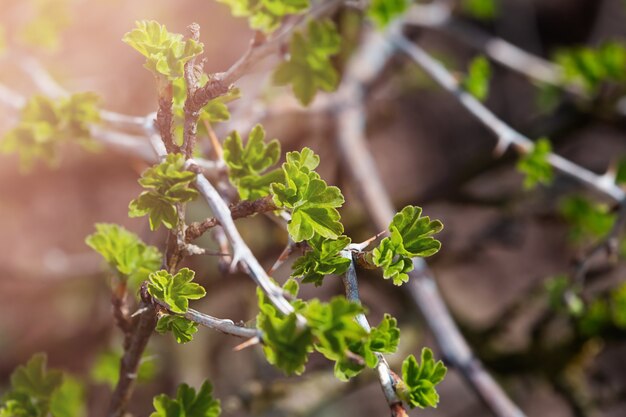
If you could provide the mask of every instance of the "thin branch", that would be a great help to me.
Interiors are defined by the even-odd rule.
[[[197,137],[197,126],[201,108],[195,108],[192,104],[194,100],[186,99],[184,106],[184,121],[183,144],[181,149],[187,158],[191,157],[194,149]],[[193,98],[198,90],[199,79],[196,75],[196,60],[194,56],[185,64],[184,71],[184,75],[186,83],[187,95],[188,98]],[[200,27],[196,22],[187,27],[190,34],[189,38],[199,43],[200,33]]]
[[[245,327],[237,325],[231,320],[227,319],[220,319],[197,311],[192,309],[188,309],[187,313],[185,313],[184,317],[189,320],[211,329],[217,330],[223,333],[238,337],[250,339],[256,337],[261,339],[261,333],[258,329]]]
[[[504,151],[512,144],[519,153],[526,153],[532,150],[534,145],[533,141],[512,128],[498,117],[473,96],[461,88],[458,80],[441,64],[418,46],[409,41],[406,37],[396,30],[390,36],[390,42],[405,53],[437,83],[456,98],[463,107],[467,110],[487,128],[493,132],[498,138],[497,150]],[[549,163],[557,170],[575,179],[602,194],[618,202],[626,198],[626,194],[617,184],[606,177],[594,173],[552,152],[548,157]]]
[[[382,390],[393,416],[398,416],[407,415],[401,401],[395,392],[394,376],[386,360],[382,354],[377,352],[378,363],[376,368]],[[342,278],[344,285],[347,299],[360,304],[360,300],[358,286],[358,280],[356,272],[355,263],[350,251],[341,254],[350,260],[350,265],[347,272]],[[355,317],[360,326],[368,332],[370,332],[371,328],[364,314],[362,313]]]

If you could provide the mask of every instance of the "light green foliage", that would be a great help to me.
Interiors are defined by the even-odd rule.
[[[367,13],[370,19],[372,19],[378,28],[384,28],[393,20],[405,12],[410,4],[408,0],[372,0],[370,3],[369,8]]]
[[[0,152],[7,153],[18,153],[23,169],[29,169],[35,160],[40,159],[51,165],[57,164],[59,144],[72,142],[79,144],[87,149],[95,149],[95,143],[90,140],[89,124],[100,122],[98,110],[98,97],[92,93],[78,93],[66,98],[55,100],[39,95],[33,96],[22,109],[20,122],[16,127],[8,131],[0,144]]]
[[[585,88],[589,93],[596,93],[601,85],[606,82],[611,82],[622,83],[626,82],[626,48],[623,44],[616,42],[608,42],[596,48],[586,47],[579,47],[561,51],[556,54],[555,60],[563,69],[563,81],[567,83],[573,83],[578,84]]]
[[[198,195],[197,191],[189,186],[196,176],[193,172],[185,170],[185,157],[181,154],[169,154],[164,162],[148,169],[144,172],[138,182],[146,189],[135,199],[129,203],[129,217],[140,217],[149,214],[150,229],[155,230],[162,224],[169,229],[174,228],[178,222],[177,210],[175,206],[178,203],[185,203],[192,200]]]
[[[550,184],[553,181],[554,175],[553,169],[548,160],[549,154],[553,151],[549,140],[545,138],[541,138],[535,142],[534,147],[517,162],[517,169],[521,172],[526,175],[524,182],[524,187],[529,190],[540,183],[546,185]]]
[[[436,390],[436,385],[442,381],[446,375],[447,369],[441,361],[435,361],[431,350],[427,348],[423,348],[421,354],[421,363],[418,363],[415,357],[411,355],[404,360],[402,367],[402,381],[397,385],[396,389],[399,396],[412,408],[418,407],[421,408],[431,407],[436,408],[439,401],[439,396]]]
[[[341,38],[333,22],[326,20],[320,21],[311,21],[308,26],[307,34],[295,33],[292,38],[289,49],[289,59],[278,66],[273,77],[275,84],[282,85],[290,84],[295,95],[304,106],[308,105],[313,99],[318,89],[329,92],[334,91],[338,84],[339,76],[332,63],[331,57],[340,51]]]
[[[616,327],[623,329],[626,329],[626,284],[623,284],[611,292],[611,312],[612,320]]]
[[[96,225],[96,232],[86,238],[86,244],[100,254],[107,262],[111,267],[117,270],[123,279],[127,279],[133,288],[135,288],[148,277],[150,273],[160,268],[162,261],[162,255],[156,247],[145,245],[138,236],[122,227],[114,224],[108,224],[100,223]]]
[[[408,281],[408,274],[413,268],[411,257],[428,257],[438,252],[441,246],[440,242],[432,236],[443,229],[443,224],[438,220],[431,221],[428,216],[421,216],[422,208],[415,206],[408,206],[395,215],[389,227],[390,236],[383,239],[378,247],[372,251],[372,260],[376,266],[383,267],[383,275],[385,279],[392,278],[394,285],[401,285]]]
[[[36,354],[26,364],[15,369],[10,378],[11,387],[0,400],[0,417],[80,417],[84,415],[84,409],[83,388],[79,382],[57,370],[48,370],[47,361],[45,354]]]
[[[462,4],[463,10],[471,16],[477,19],[484,20],[491,20],[495,18],[498,12],[498,7],[497,0],[463,0]]]
[[[378,363],[377,353],[388,354],[395,353],[399,344],[400,332],[398,328],[396,319],[386,313],[384,317],[378,326],[371,329],[370,333],[360,340],[354,340],[349,342],[349,350],[363,359],[364,363],[357,363],[346,356],[336,362],[334,372],[337,378],[345,381],[359,374],[365,367],[374,368]]]
[[[192,340],[194,335],[198,330],[198,325],[195,323],[183,317],[174,315],[165,315],[160,318],[157,324],[156,331],[160,333],[166,333],[170,330],[179,344],[186,343]]]
[[[340,252],[350,244],[351,240],[345,236],[341,236],[336,240],[327,239],[316,236],[308,241],[311,251],[309,251],[303,256],[296,260],[292,267],[293,268],[292,277],[302,277],[304,283],[313,283],[317,286],[321,286],[324,276],[332,274],[339,275],[346,272],[350,264],[350,259],[341,256]]]
[[[463,88],[479,100],[484,101],[488,97],[489,91],[489,86],[491,75],[491,68],[488,60],[483,56],[478,56],[471,61],[467,75],[463,81]]]
[[[245,200],[253,200],[269,194],[270,184],[283,181],[283,171],[279,169],[268,170],[277,163],[280,158],[280,144],[276,138],[265,144],[265,131],[261,125],[256,125],[249,134],[247,143],[244,147],[240,135],[234,131],[225,140],[223,148],[223,157],[229,169],[229,178],[231,182],[238,190],[240,197]]]
[[[189,300],[196,300],[206,296],[206,291],[202,286],[192,282],[195,272],[187,268],[182,268],[173,276],[165,270],[160,270],[149,275],[148,290],[151,295],[157,299],[165,303],[173,313],[186,314],[189,304]]]
[[[217,417],[221,412],[220,401],[213,398],[212,392],[213,390],[212,385],[206,380],[197,393],[195,389],[185,384],[179,385],[176,398],[171,398],[164,394],[161,394],[153,398],[153,403],[155,410],[149,417]]]
[[[288,152],[287,160],[282,166],[284,174],[284,184],[276,183],[271,184],[271,191],[274,196],[273,201],[279,207],[291,210],[291,220],[288,225],[289,234],[295,242],[309,240],[316,235],[330,239],[337,239],[343,232],[343,228],[337,208],[343,204],[344,199],[339,188],[327,185],[314,170],[319,163],[319,157],[310,149],[305,147],[301,152]]]
[[[231,8],[231,13],[237,17],[247,17],[251,28],[262,31],[268,34],[272,32],[279,27],[284,17],[291,15],[304,13],[309,7],[309,0],[217,0],[227,5]]]
[[[263,350],[268,362],[280,369],[288,375],[297,374],[304,372],[309,353],[313,351],[313,338],[310,327],[298,328],[296,313],[285,315],[278,311],[261,289],[257,289],[257,294],[259,301],[259,312],[256,319],[257,327],[262,333],[263,345]],[[299,288],[295,281],[289,280],[285,285],[285,290],[295,297]]]
[[[169,33],[165,26],[155,21],[136,21],[136,28],[124,35],[123,41],[143,55],[146,59],[145,67],[149,70],[165,85],[184,75],[184,66],[189,60],[203,52],[203,44],[191,39],[184,39],[183,35]]]
[[[581,196],[574,196],[564,199],[560,206],[560,211],[563,216],[571,226],[570,236],[576,241],[591,241],[604,236],[609,232],[614,222],[615,215],[609,212],[609,207],[603,204],[596,204]]]
[[[48,51],[53,51],[59,48],[61,33],[70,23],[70,5],[68,0],[34,0],[35,14],[20,30],[19,35],[20,40],[26,45],[41,48]]]
[[[119,378],[120,368],[121,352],[107,350],[98,354],[90,371],[90,376],[93,381],[97,383],[105,384],[112,389],[116,386]],[[147,382],[155,378],[158,371],[158,367],[155,360],[148,352],[144,352],[139,365],[137,380],[140,382]]]

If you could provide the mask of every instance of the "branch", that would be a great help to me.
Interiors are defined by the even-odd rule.
[[[384,395],[392,413],[392,417],[408,416],[408,415],[396,393],[395,389],[394,376],[386,360],[382,354],[377,352],[378,363],[376,368],[381,387]],[[351,301],[361,304],[358,287],[358,282],[354,260],[350,251],[341,254],[350,260],[350,265],[347,272],[342,278],[346,293],[346,298]],[[368,332],[370,332],[371,328],[365,315],[362,313],[355,317],[360,326]]]
[[[531,151],[534,145],[532,140],[513,129],[488,109],[478,100],[470,94],[462,89],[457,79],[441,64],[418,46],[412,43],[397,30],[390,34],[390,42],[405,53],[419,66],[438,84],[455,97],[463,107],[467,110],[487,128],[497,136],[498,142],[495,150],[502,152],[512,145],[519,153],[527,153]],[[575,179],[602,194],[618,202],[626,199],[626,193],[609,177],[598,175],[552,152],[548,157],[549,163],[557,170]]]
[[[371,154],[367,149],[365,134],[365,114],[363,102],[366,86],[372,83],[382,71],[387,61],[394,51],[393,44],[386,41],[394,32],[398,31],[402,22],[393,23],[383,36],[371,32],[361,47],[349,62],[339,93],[343,105],[335,112],[338,123],[338,142],[343,158],[365,204],[373,219],[376,229],[386,229],[395,212],[392,202],[382,183]],[[408,286],[411,295],[433,333],[446,361],[457,368],[488,407],[499,417],[523,417],[524,415],[511,401],[473,355],[467,343],[462,337],[442,299],[431,272],[423,260],[417,258],[414,262],[415,269],[411,271]]]
[[[251,338],[261,338],[261,333],[258,329],[245,327],[236,325],[232,320],[226,319],[221,319],[210,316],[192,309],[188,309],[184,316],[187,319],[205,327],[219,331],[223,333],[238,337],[250,339]]]

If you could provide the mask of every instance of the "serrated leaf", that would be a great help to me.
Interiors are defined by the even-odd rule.
[[[377,27],[381,29],[387,26],[392,21],[404,13],[408,9],[410,2],[406,0],[371,0],[367,13],[369,18],[373,20]]]
[[[185,157],[181,154],[168,154],[166,160],[157,165],[146,170],[138,181],[146,190],[141,193],[138,198],[131,201],[129,205],[129,217],[149,216],[151,230],[156,230],[162,223],[167,229],[172,229],[178,224],[178,216],[175,204],[192,201],[199,193],[189,185],[195,180],[196,174],[185,169]]]
[[[540,183],[546,185],[550,184],[553,180],[554,176],[553,168],[549,162],[548,158],[553,149],[548,139],[543,138],[536,141],[532,149],[519,160],[517,165],[517,169],[526,175],[524,182],[524,187],[529,190]]]
[[[182,268],[173,276],[168,272],[164,270],[155,272],[149,275],[148,290],[151,295],[166,304],[173,313],[184,314],[188,311],[189,300],[196,300],[205,296],[206,292],[204,288],[196,283],[192,283],[195,273],[191,270],[187,268]]]
[[[137,21],[135,29],[125,34],[122,40],[143,55],[146,59],[145,67],[152,72],[155,76],[160,77],[170,82],[184,76],[184,65],[192,58],[199,55],[203,52],[203,44],[191,39],[184,39],[183,35],[169,33],[165,26],[155,21]]]
[[[463,81],[463,88],[479,100],[481,101],[485,101],[489,93],[489,86],[491,75],[491,68],[488,60],[483,55],[475,58],[471,61],[467,75]]]
[[[177,397],[173,399],[164,394],[154,397],[153,403],[155,410],[149,417],[217,417],[221,412],[220,401],[213,398],[212,391],[212,385],[206,380],[197,393],[195,389],[185,384],[179,385],[177,392]]]
[[[127,279],[133,288],[137,288],[140,283],[147,279],[149,274],[160,268],[162,261],[162,255],[156,247],[144,244],[138,236],[122,227],[114,224],[108,224],[100,223],[96,225],[96,232],[86,238],[86,244],[100,254],[107,262],[111,267],[116,269],[120,273],[122,277]]]
[[[285,16],[304,13],[309,7],[309,0],[217,0],[227,5],[231,8],[231,13],[237,17],[247,17],[250,25],[252,29],[263,31],[268,34],[277,29]]]
[[[232,132],[224,142],[223,153],[224,159],[229,169],[229,178],[231,182],[238,190],[240,197],[245,200],[251,200],[263,197],[269,194],[270,185],[275,182],[281,182],[283,178],[282,170],[278,169],[268,170],[277,163],[280,157],[280,144],[277,139],[273,139],[269,143],[265,143],[265,131],[261,125],[256,125],[250,133],[246,145],[243,145],[240,135],[236,132]]]
[[[156,331],[160,333],[166,333],[170,330],[179,344],[186,343],[192,340],[194,335],[198,330],[198,324],[183,317],[172,315],[165,315],[160,318],[157,324]]]
[[[431,407],[436,408],[439,401],[439,396],[435,388],[445,377],[447,370],[441,361],[435,361],[431,350],[423,347],[421,355],[421,363],[418,363],[415,357],[411,355],[404,360],[402,368],[402,381],[397,385],[396,390],[399,396],[412,408],[418,407],[421,408]]]
[[[389,227],[390,236],[383,239],[379,245],[372,252],[372,260],[375,265],[383,268],[383,275],[385,279],[392,278],[395,285],[401,285],[408,281],[408,274],[413,268],[412,257],[428,257],[438,252],[441,246],[440,242],[432,236],[443,229],[443,224],[438,220],[431,221],[428,216],[421,216],[422,208],[415,206],[408,206],[395,215]]]
[[[329,20],[316,21],[312,20],[309,24],[307,34],[295,33],[292,38],[289,50],[289,59],[278,66],[273,76],[274,83],[279,86],[290,84],[295,95],[303,105],[307,106],[313,99],[318,90],[330,92],[335,90],[338,84],[339,76],[332,63],[331,57],[340,51],[341,38],[333,22]]]
[[[340,252],[351,243],[351,239],[345,236],[341,236],[335,240],[326,239],[319,237],[315,237],[308,241],[311,250],[303,256],[296,260],[292,267],[293,269],[292,277],[302,277],[304,283],[313,283],[317,286],[321,286],[324,276],[332,274],[339,275],[346,272],[350,264],[350,260],[342,256]]]

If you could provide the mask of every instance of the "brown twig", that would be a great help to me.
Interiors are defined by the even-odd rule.
[[[184,133],[183,144],[181,149],[187,159],[191,157],[194,149],[197,137],[197,127],[200,109],[204,106],[195,107],[194,100],[198,87],[199,82],[196,73],[196,60],[194,56],[185,64],[184,71],[184,75],[186,83],[187,93],[187,99],[184,105]],[[199,43],[200,29],[198,23],[193,23],[188,28],[190,34],[189,38]]]

